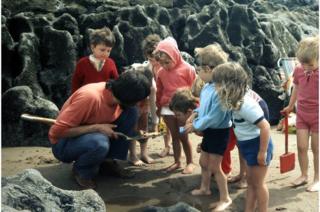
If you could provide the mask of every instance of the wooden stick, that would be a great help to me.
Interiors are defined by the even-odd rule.
[[[21,119],[32,122],[36,122],[45,124],[49,125],[53,125],[55,123],[55,119],[47,118],[34,115],[27,114],[23,114],[19,117],[21,117]],[[138,140],[138,141],[142,139],[153,138],[163,135],[165,134],[162,132],[158,132],[144,133],[141,135],[136,136],[134,137],[130,137],[120,132],[115,132],[118,136],[123,137],[127,140],[129,141]]]
[[[21,117],[21,119],[32,122],[36,122],[43,123],[49,125],[53,125],[55,123],[55,119],[47,118],[33,115],[27,114],[23,114],[19,117]]]

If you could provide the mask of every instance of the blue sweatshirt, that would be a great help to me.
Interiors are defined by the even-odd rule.
[[[232,127],[231,126],[231,112],[229,111],[223,110],[220,104],[220,100],[218,95],[215,89],[215,87],[214,83],[206,83],[202,90],[201,89],[200,100],[200,107],[195,110],[198,114],[197,118],[194,119],[193,123],[193,127],[198,131],[202,131],[208,128],[216,129],[217,128],[219,129]]]

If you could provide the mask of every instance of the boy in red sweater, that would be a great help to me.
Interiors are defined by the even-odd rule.
[[[113,60],[109,56],[112,49],[115,43],[115,38],[112,32],[107,26],[103,28],[94,30],[90,35],[90,46],[92,53],[91,55],[81,58],[78,62],[72,78],[72,93],[84,85],[91,83],[104,82],[110,79],[116,79],[119,77],[117,69],[115,64]]]

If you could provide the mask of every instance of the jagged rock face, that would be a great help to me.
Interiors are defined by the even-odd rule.
[[[2,206],[2,211],[19,211],[23,210],[30,211],[72,211],[95,212],[105,212],[106,210],[104,202],[98,194],[94,190],[74,191],[63,190],[54,186],[41,175],[39,171],[32,169],[26,169],[23,173],[10,177],[2,177],[2,183],[1,187],[2,189],[1,196]]]
[[[48,143],[47,136],[49,127],[43,124],[37,123],[32,123],[20,120],[20,114],[25,113],[33,114],[37,114],[41,116],[55,118],[58,113],[58,109],[56,105],[50,101],[40,97],[32,92],[31,88],[27,86],[16,86],[9,89],[2,95],[2,146],[49,146],[49,141]]]
[[[141,42],[148,34],[157,33],[163,38],[170,35],[176,39],[180,49],[194,56],[194,47],[203,47],[217,41],[229,55],[231,60],[241,63],[252,79],[252,87],[267,101],[270,111],[271,123],[275,124],[280,116],[279,112],[284,102],[277,98],[281,94],[280,87],[279,71],[275,65],[279,57],[285,57],[294,55],[297,44],[302,38],[311,35],[318,34],[318,2],[314,0],[266,0],[166,0],[131,0],[127,1],[101,0],[61,0],[47,1],[35,0],[21,1],[3,0],[2,5],[2,92],[17,86],[29,86],[33,94],[53,102],[60,108],[70,93],[71,78],[76,62],[80,57],[89,54],[88,41],[88,34],[91,29],[107,26],[113,30],[116,38],[116,44],[112,51],[111,56],[115,61],[120,72],[122,67],[144,60],[141,47]],[[19,116],[17,108],[10,108],[15,117]],[[4,120],[11,119],[4,114]],[[47,140],[46,136],[41,138]],[[11,143],[22,143],[19,141]]]

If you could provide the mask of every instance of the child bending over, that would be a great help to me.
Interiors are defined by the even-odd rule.
[[[232,110],[232,117],[234,125],[234,131],[237,138],[238,147],[247,164],[247,181],[248,185],[246,197],[245,211],[255,211],[256,203],[257,201],[258,212],[266,212],[268,207],[269,195],[268,189],[265,180],[270,162],[273,156],[273,144],[270,135],[270,126],[268,122],[265,118],[262,110],[257,102],[250,96],[248,86],[249,79],[246,72],[244,70],[239,64],[229,62],[216,67],[213,74],[213,83],[215,83],[218,96],[224,109]]]

